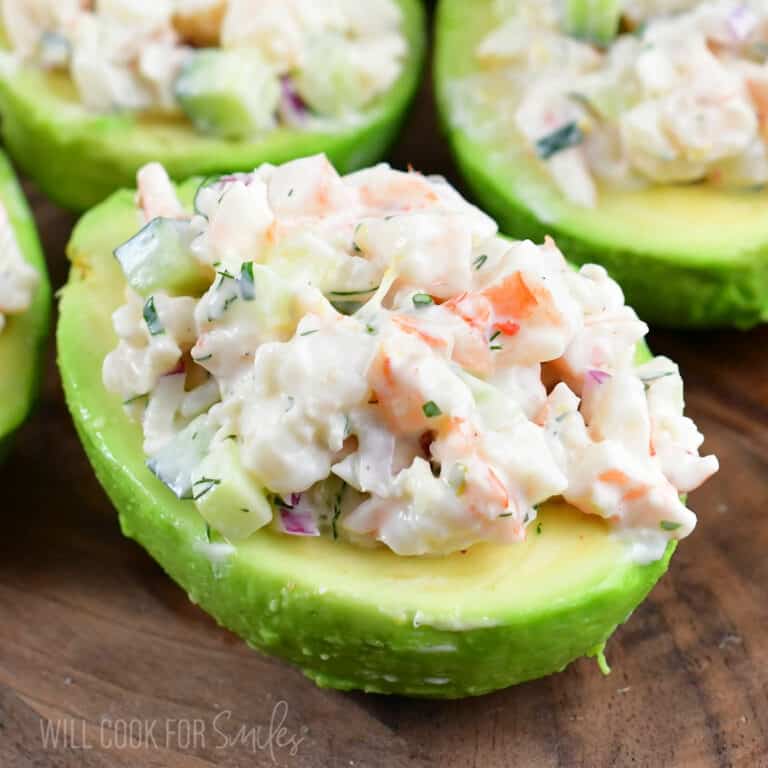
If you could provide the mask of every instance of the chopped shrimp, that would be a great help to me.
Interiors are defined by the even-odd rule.
[[[138,195],[138,203],[146,222],[159,217],[168,218],[183,218],[185,213],[169,177],[161,163],[153,162],[142,167],[137,173]]]
[[[432,335],[422,328],[416,320],[406,316],[400,315],[394,315],[391,319],[394,324],[402,331],[416,336],[433,348],[438,349],[448,347],[448,341],[444,338]]]
[[[426,209],[438,202],[439,198],[429,182],[421,173],[394,172],[384,166],[378,166],[351,175],[346,178],[358,188],[361,202],[366,206],[374,210],[386,209],[392,211],[402,212]]]

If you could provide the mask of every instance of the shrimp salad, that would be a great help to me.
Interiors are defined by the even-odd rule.
[[[762,189],[768,180],[768,4],[765,0],[716,0],[712,2],[616,0],[602,4],[602,14],[617,6],[615,35],[599,45],[570,32],[562,3],[556,0],[495,0],[496,22],[474,52],[480,74],[470,77],[461,95],[492,109],[500,101],[506,104],[494,129],[500,138],[516,132],[531,157],[541,164],[563,195],[578,206],[595,207],[602,187],[636,188],[650,185],[700,183],[731,189]]]
[[[494,221],[460,196],[445,180],[379,165],[341,178],[323,155],[204,182],[195,196],[194,215],[186,215],[163,168],[155,163],[140,170],[138,200],[146,225],[115,252],[127,278],[125,303],[113,314],[118,343],[102,365],[105,387],[121,397],[129,414],[141,422],[149,468],[178,496],[196,505],[213,530],[233,542],[267,525],[288,535],[331,536],[362,545],[381,543],[400,555],[445,554],[482,542],[511,543],[526,539],[541,503],[559,496],[582,513],[605,519],[639,563],[661,558],[670,539],[686,537],[697,519],[679,498],[718,470],[716,457],[698,455],[703,436],[683,413],[683,384],[676,365],[663,356],[636,363],[647,328],[600,265],[571,269],[551,238],[542,245],[501,238]]]
[[[401,9],[394,0],[335,0],[319,3],[312,0],[1,0],[2,24],[16,60],[69,75],[85,108],[97,112],[126,111],[186,114],[199,132],[240,140],[280,125],[310,129],[318,119],[335,120],[354,116],[393,86],[402,70],[407,52]]]
[[[24,260],[6,209],[0,202],[0,335],[6,326],[8,316],[22,314],[30,307],[39,281],[39,276],[35,269]]]

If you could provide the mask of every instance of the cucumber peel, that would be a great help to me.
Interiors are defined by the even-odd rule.
[[[622,0],[565,0],[565,30],[572,36],[603,46],[609,44],[616,36],[618,32],[622,13]]]

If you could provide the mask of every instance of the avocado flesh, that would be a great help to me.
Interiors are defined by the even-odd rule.
[[[135,232],[136,216],[132,193],[123,190],[86,215],[76,228],[68,253],[73,263],[70,280],[62,295],[58,333],[60,367],[67,400],[83,443],[97,475],[118,510],[123,532],[143,545],[194,601],[257,649],[288,659],[321,686],[441,698],[480,694],[560,670],[576,657],[597,653],[618,624],[623,623],[666,569],[673,546],[662,560],[644,567],[627,561],[624,547],[601,521],[558,503],[547,504],[540,514],[541,534],[531,525],[527,542],[507,547],[483,545],[446,557],[400,557],[385,549],[367,549],[327,538],[292,537],[262,529],[235,548],[233,555],[220,561],[207,555],[206,524],[192,503],[180,501],[146,469],[140,427],[126,418],[119,399],[105,390],[100,376],[103,358],[116,344],[109,316],[123,301],[124,278],[111,250]],[[183,199],[191,200],[194,183],[183,186]]]
[[[394,140],[419,81],[425,49],[425,19],[421,0],[397,0],[403,11],[403,28],[410,49],[400,77],[392,88],[363,111],[359,121],[331,125],[326,131],[306,131],[281,127],[246,142],[225,140],[198,134],[186,118],[123,113],[106,115],[91,113],[81,105],[74,85],[67,75],[25,66],[0,75],[0,111],[4,141],[13,159],[56,203],[74,210],[86,210],[120,188],[134,186],[136,170],[149,161],[161,161],[174,179],[185,179],[194,175],[210,175],[237,170],[249,171],[265,161],[277,164],[299,157],[324,152],[342,173],[372,164],[383,156]]]
[[[493,25],[492,0],[476,0],[470,4],[457,0],[441,0],[438,11],[435,80],[441,117],[461,171],[478,202],[499,221],[503,231],[517,237],[539,240],[546,234],[552,235],[569,258],[578,263],[601,262],[621,284],[629,302],[643,319],[664,325],[701,327],[728,326],[748,328],[768,319],[768,192],[722,191],[708,185],[655,186],[642,190],[601,190],[596,209],[583,208],[568,202],[510,124],[507,147],[465,129],[468,122],[480,130],[490,115],[473,114],[456,101],[452,83],[477,71],[476,47]]]
[[[7,158],[0,152],[0,199],[5,207],[22,253],[26,260],[38,270],[41,279],[30,308],[22,314],[6,317],[6,326],[0,333],[0,459],[7,452],[13,434],[26,418],[35,400],[41,373],[43,350],[49,323],[51,296],[44,260],[33,218]]]

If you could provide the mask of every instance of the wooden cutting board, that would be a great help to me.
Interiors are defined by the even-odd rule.
[[[768,767],[768,327],[749,333],[652,333],[652,348],[679,361],[686,379],[689,411],[707,436],[706,448],[720,456],[722,472],[691,500],[701,520],[696,533],[680,547],[667,576],[607,646],[613,673],[604,678],[593,661],[581,660],[559,675],[476,699],[444,703],[320,690],[294,669],[252,651],[195,607],[138,546],[120,535],[115,515],[86,462],[65,407],[51,351],[43,399],[38,412],[20,436],[10,461],[0,468],[2,527],[0,538],[0,768],[28,766],[292,766],[308,768],[431,766],[438,768],[537,768],[541,766]],[[457,179],[437,130],[430,94],[426,90],[393,157],[393,163]],[[31,192],[56,287],[67,279],[63,250],[74,219]]]

